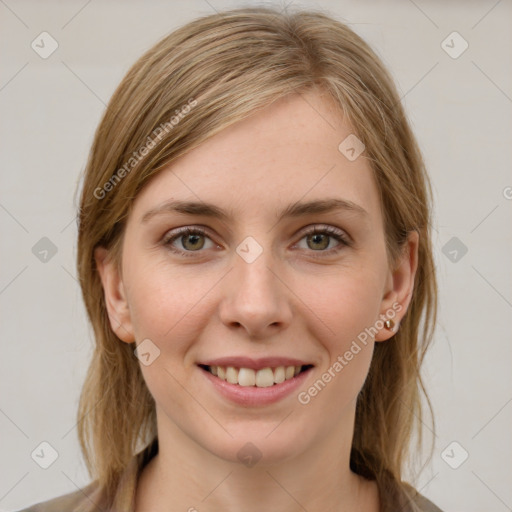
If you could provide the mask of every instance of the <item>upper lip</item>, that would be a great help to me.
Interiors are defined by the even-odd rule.
[[[254,370],[258,370],[269,367],[272,368],[292,366],[299,366],[312,365],[312,364],[298,359],[285,357],[267,357],[256,359],[240,356],[235,356],[231,357],[225,357],[198,362],[198,364],[208,366],[232,367],[239,368],[249,368]]]

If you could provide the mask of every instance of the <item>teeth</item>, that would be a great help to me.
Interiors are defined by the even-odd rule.
[[[232,384],[237,384],[238,382],[238,371],[233,367],[227,367],[226,370],[226,381]]]
[[[302,366],[281,366],[274,369],[270,368],[264,368],[257,371],[247,368],[224,367],[216,366],[207,367],[211,373],[221,379],[233,384],[237,384],[246,387],[252,386],[261,387],[269,387],[283,382],[292,378],[300,373]]]
[[[274,372],[274,382],[277,383],[281,383],[285,381],[286,379],[286,373],[285,368],[286,367],[283,366],[276,368]]]
[[[256,387],[269,387],[274,385],[274,374],[271,368],[264,368],[256,371]]]
[[[238,372],[238,379],[237,383],[242,386],[254,386],[256,383],[256,373],[253,369],[241,368]]]

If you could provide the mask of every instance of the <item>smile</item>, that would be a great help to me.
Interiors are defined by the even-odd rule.
[[[197,364],[198,369],[205,378],[208,386],[219,396],[242,407],[261,407],[277,403],[297,392],[305,383],[314,368],[313,364],[277,366],[261,366],[261,361],[252,365],[260,368],[249,368],[245,366],[226,366],[210,364]]]
[[[274,386],[292,379],[301,373],[309,369],[314,365],[288,366],[279,366],[274,368],[268,367],[257,370],[243,367],[239,368],[231,366],[204,365],[200,364],[199,367],[220,379],[234,385],[245,387],[253,387],[264,388]]]

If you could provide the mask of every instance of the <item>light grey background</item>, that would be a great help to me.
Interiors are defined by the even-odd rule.
[[[109,98],[129,67],[145,50],[170,31],[200,15],[245,4],[220,0],[180,2],[75,1],[61,2],[0,0],[0,40],[2,56],[0,71],[1,144],[0,223],[1,230],[0,301],[1,312],[0,401],[0,510],[13,510],[72,491],[89,482],[78,446],[75,424],[78,397],[91,353],[92,341],[75,275],[76,237],[74,192],[92,141],[93,134]],[[293,2],[296,6],[321,8],[348,24],[372,45],[394,75],[432,177],[436,199],[434,240],[440,287],[440,316],[435,343],[427,359],[425,374],[437,421],[435,456],[414,484],[444,510],[487,511],[512,510],[512,455],[511,316],[512,300],[510,215],[512,206],[511,145],[512,121],[512,3],[506,0],[456,1],[325,1]],[[32,452],[45,440],[56,449],[60,457],[45,471],[31,457]],[[46,30],[58,43],[58,49],[44,60],[30,46]],[[56,254],[43,263],[31,250],[45,236],[58,248]],[[445,39],[456,30],[469,46],[458,58],[452,58],[444,48],[459,52],[465,42],[457,36]],[[469,251],[461,257],[460,249],[446,244],[463,243]],[[449,466],[461,462],[465,450],[470,456],[457,470]]]

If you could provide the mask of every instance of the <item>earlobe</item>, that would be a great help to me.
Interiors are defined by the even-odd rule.
[[[376,335],[375,341],[384,341],[389,339],[398,331],[400,322],[404,316],[411,301],[418,261],[419,237],[419,233],[414,230],[409,233],[408,239],[403,248],[402,254],[394,270],[390,270],[382,303],[380,318],[382,322],[382,327]],[[393,321],[386,324],[387,320]]]
[[[122,278],[116,264],[110,257],[108,250],[103,247],[97,247],[94,252],[96,264],[100,277],[102,283],[106,307],[109,318],[110,326],[119,339],[127,343],[131,343],[135,341],[131,320],[131,316]]]

